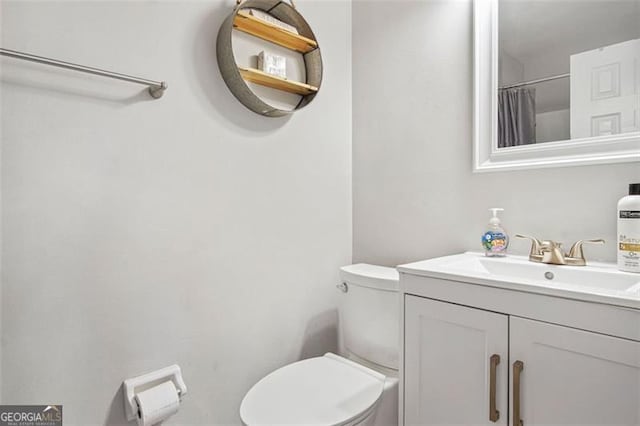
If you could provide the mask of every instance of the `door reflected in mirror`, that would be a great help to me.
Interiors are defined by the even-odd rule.
[[[590,1],[562,0],[547,1],[533,0],[498,0],[498,37],[497,148],[501,148],[640,132],[640,0],[620,0]]]

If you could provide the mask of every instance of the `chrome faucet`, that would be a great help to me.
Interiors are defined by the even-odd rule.
[[[603,239],[585,240],[580,240],[572,245],[568,253],[563,254],[562,249],[562,243],[549,240],[539,240],[534,237],[517,234],[515,237],[529,239],[532,243],[529,258],[530,261],[534,262],[559,265],[586,266],[586,261],[582,247],[584,243],[602,244],[606,243]]]

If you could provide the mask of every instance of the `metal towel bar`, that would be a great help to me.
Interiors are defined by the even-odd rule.
[[[149,86],[148,90],[150,95],[156,99],[161,98],[168,86],[166,82],[162,81],[156,81],[128,75],[100,69],[62,61],[8,49],[0,48],[0,55],[28,61],[91,74],[130,82]]]

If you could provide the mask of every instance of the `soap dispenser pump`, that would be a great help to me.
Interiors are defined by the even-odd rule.
[[[491,208],[488,210],[492,212],[492,216],[489,221],[488,227],[482,237],[482,244],[485,251],[485,255],[491,257],[496,257],[505,256],[509,242],[509,238],[507,233],[501,226],[501,222],[498,216],[498,211],[504,211],[504,208]]]

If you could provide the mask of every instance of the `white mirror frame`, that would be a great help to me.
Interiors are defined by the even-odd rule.
[[[474,79],[473,172],[487,172],[539,168],[640,161],[640,132],[636,132],[602,137],[594,137],[519,146],[498,149],[497,124],[498,111],[497,104],[498,74],[498,0],[474,0]]]

